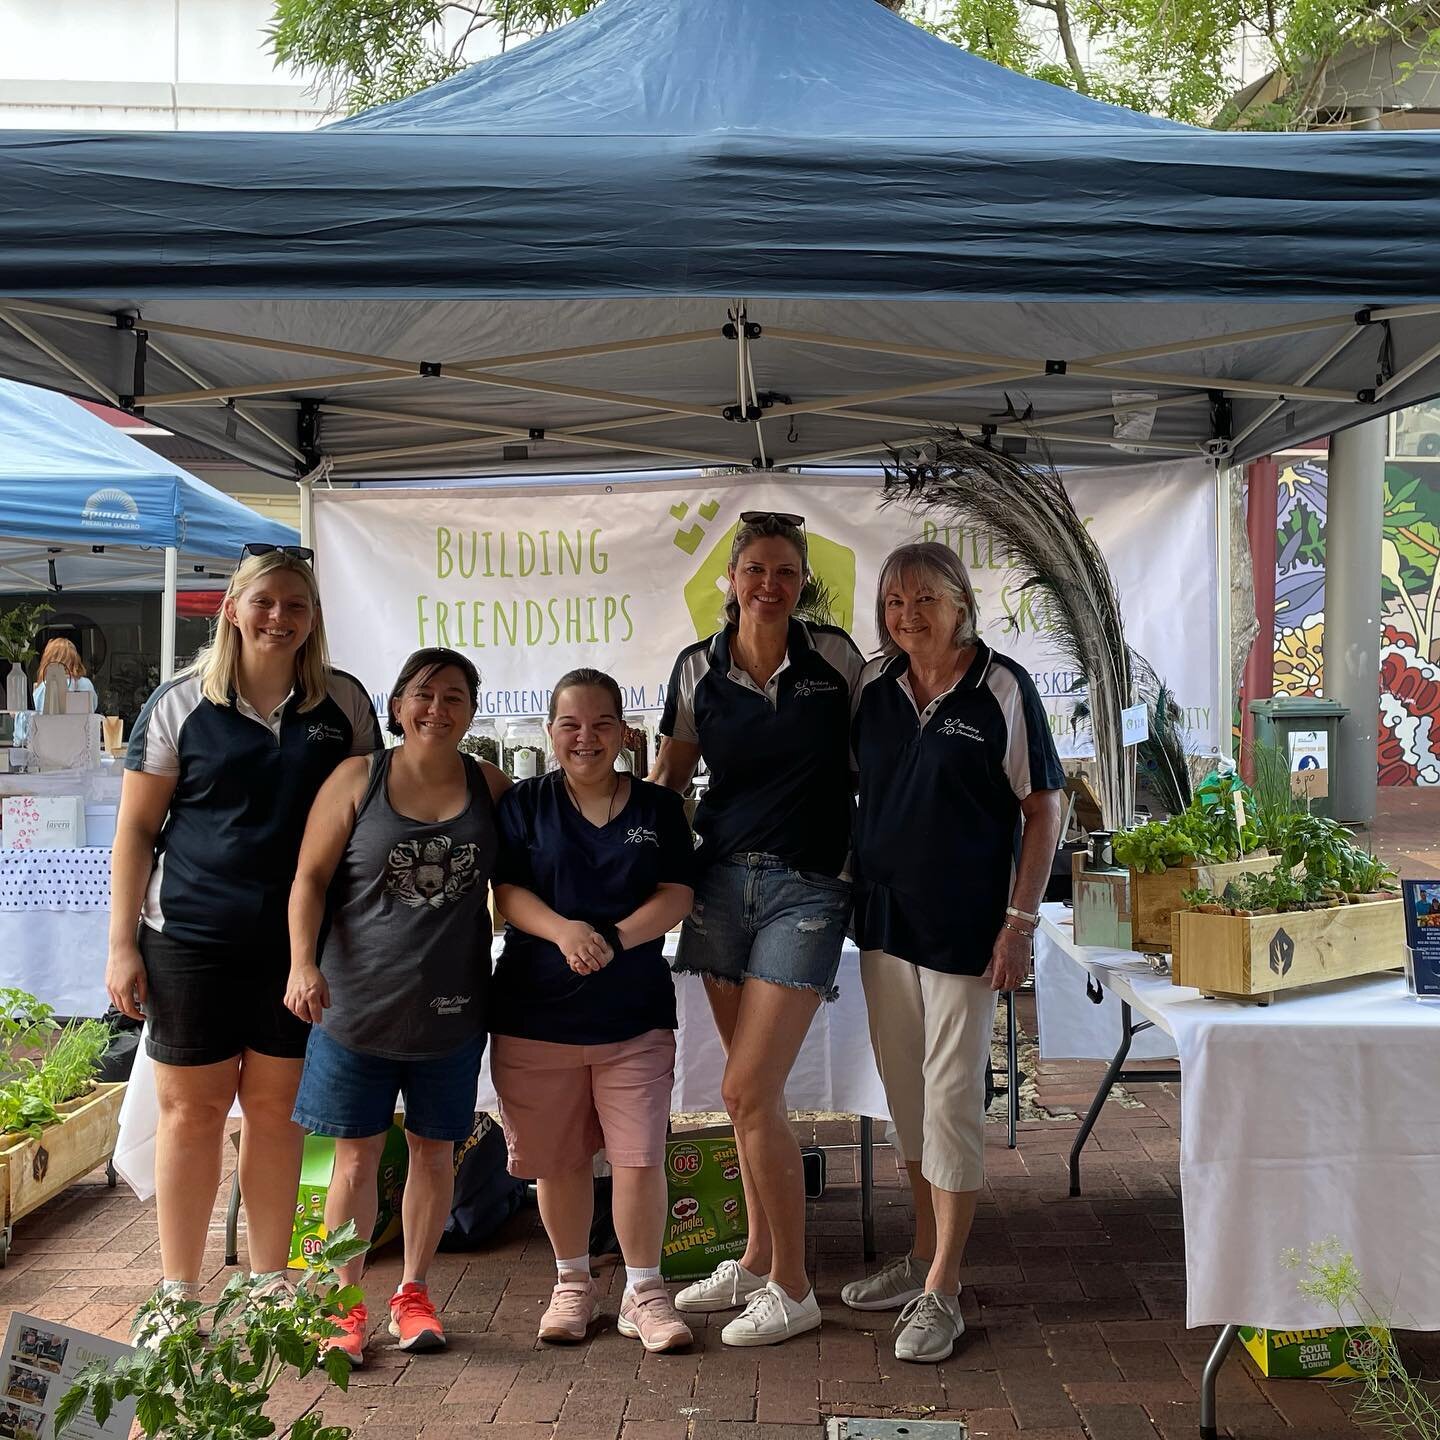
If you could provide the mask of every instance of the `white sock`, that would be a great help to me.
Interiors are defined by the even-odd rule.
[[[660,1267],[632,1267],[627,1264],[625,1293],[631,1293],[639,1283],[648,1280],[660,1278]]]
[[[588,1279],[591,1275],[590,1258],[588,1253],[571,1259],[556,1258],[557,1272],[563,1277],[567,1275],[579,1275]]]

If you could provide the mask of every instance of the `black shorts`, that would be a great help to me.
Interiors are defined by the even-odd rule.
[[[303,1060],[310,1027],[285,1008],[283,1000],[289,968],[288,944],[209,945],[176,940],[142,923],[138,940],[147,975],[147,1053],[157,1062],[178,1066],[200,1066],[238,1057],[247,1050],[279,1058]]]

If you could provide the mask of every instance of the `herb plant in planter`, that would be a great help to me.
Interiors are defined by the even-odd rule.
[[[262,1440],[278,1429],[263,1410],[277,1381],[288,1371],[300,1379],[319,1368],[342,1390],[348,1387],[350,1361],[339,1349],[322,1353],[323,1340],[339,1332],[333,1320],[363,1298],[359,1286],[340,1287],[335,1271],[367,1250],[350,1222],[330,1235],[312,1265],[298,1280],[292,1295],[264,1279],[236,1274],[215,1303],[156,1296],[141,1309],[141,1324],[152,1338],[132,1355],[115,1362],[96,1361],[82,1369],[56,1411],[55,1430],[59,1438],[80,1421],[87,1406],[102,1425],[118,1402],[136,1399],[136,1421],[144,1435],[169,1440]],[[290,1426],[290,1440],[345,1440],[353,1433],[347,1425],[326,1426],[321,1412],[310,1411]]]

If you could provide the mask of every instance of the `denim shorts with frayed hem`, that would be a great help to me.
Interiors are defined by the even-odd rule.
[[[386,1133],[394,1120],[397,1097],[405,1096],[404,1129],[423,1139],[460,1142],[467,1138],[473,1130],[479,1070],[487,1038],[482,1034],[446,1055],[403,1060],[357,1052],[342,1045],[316,1026],[311,1032],[292,1120],[312,1134],[345,1139],[361,1139]]]
[[[794,869],[770,854],[735,854],[708,867],[696,887],[694,907],[682,928],[673,970],[738,985],[749,979],[759,979],[783,986],[814,991],[827,1001],[837,999],[836,977],[852,906],[852,887],[848,880]]]

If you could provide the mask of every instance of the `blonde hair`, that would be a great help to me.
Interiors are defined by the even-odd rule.
[[[87,672],[76,647],[70,639],[56,636],[47,643],[41,657],[38,670],[38,678],[43,682],[47,668],[52,664],[61,664],[69,680],[84,678]]]
[[[894,656],[901,651],[891,636],[886,621],[886,594],[897,583],[930,584],[954,603],[960,613],[951,644],[960,649],[978,640],[978,609],[973,588],[964,565],[952,549],[937,542],[916,542],[900,546],[891,552],[883,562],[877,582],[876,603],[876,626],[881,655]]]
[[[804,530],[773,514],[767,514],[748,522],[741,522],[737,529],[732,545],[727,569],[732,570],[738,565],[743,554],[753,543],[769,538],[778,538],[788,543],[798,552],[803,577],[809,578],[808,548]],[[728,583],[723,604],[723,622],[729,625],[738,626],[740,615],[739,605],[733,583]]]
[[[317,707],[327,696],[330,664],[317,583],[309,563],[278,550],[244,558],[233,573],[223,601],[236,600],[246,590],[269,575],[282,570],[298,575],[306,587],[313,609],[312,629],[296,657],[296,687],[300,696],[299,711],[303,713]],[[210,644],[200,650],[186,673],[200,676],[203,697],[220,706],[229,706],[236,684],[242,642],[238,628],[228,620],[222,603]]]

